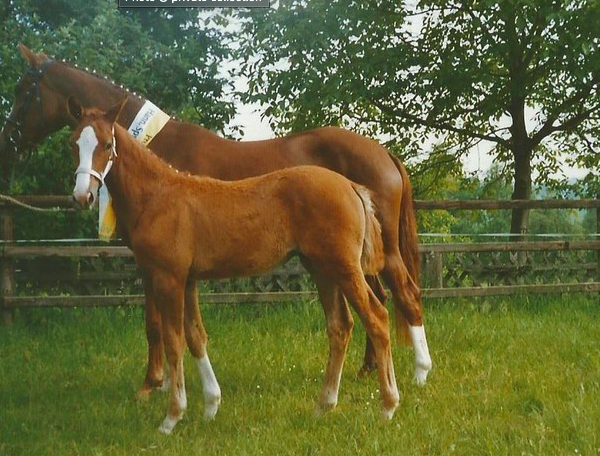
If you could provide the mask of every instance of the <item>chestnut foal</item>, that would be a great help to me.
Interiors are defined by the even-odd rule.
[[[286,169],[244,180],[229,182],[178,173],[130,136],[125,129],[115,123],[125,100],[105,112],[85,109],[72,97],[69,101],[69,111],[79,122],[71,137],[73,152],[78,165],[73,196],[84,207],[88,207],[100,185],[106,181],[119,222],[129,238],[138,266],[149,280],[161,317],[165,351],[170,373],[170,398],[167,414],[159,429],[168,435],[182,416],[187,404],[182,359],[185,340],[197,364],[203,385],[205,401],[205,418],[212,419],[218,411],[221,393],[206,351],[207,337],[202,324],[197,301],[186,298],[190,281],[198,279],[236,277],[267,272],[294,254],[298,254],[316,283],[326,319],[330,350],[323,386],[317,404],[318,412],[326,411],[336,406],[342,368],[353,324],[347,301],[356,310],[374,346],[380,384],[383,416],[391,419],[399,401],[391,354],[388,312],[365,281],[364,274],[377,274],[384,266],[383,241],[369,191],[338,174],[320,167],[306,166]]]

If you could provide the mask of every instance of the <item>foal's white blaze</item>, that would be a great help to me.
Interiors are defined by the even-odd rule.
[[[196,359],[197,364],[203,388],[205,403],[205,407],[204,418],[207,420],[213,420],[216,414],[221,400],[221,391],[209,359],[207,355]]]
[[[98,144],[98,140],[92,126],[87,126],[82,129],[80,136],[76,142],[79,148],[79,167],[88,169],[92,169],[92,162],[94,150]],[[86,198],[89,191],[91,175],[87,173],[79,173],[76,177],[76,182],[73,194],[76,198]]]
[[[409,332],[412,340],[415,353],[415,380],[417,384],[423,385],[426,381],[428,373],[431,369],[432,365],[425,333],[424,326],[409,326]]]

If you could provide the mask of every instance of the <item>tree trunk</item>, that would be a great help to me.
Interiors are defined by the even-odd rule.
[[[531,168],[531,152],[527,150],[515,153],[514,164],[514,187],[511,199],[530,199],[532,187]],[[528,221],[529,209],[513,209],[512,213],[510,234],[526,234]]]

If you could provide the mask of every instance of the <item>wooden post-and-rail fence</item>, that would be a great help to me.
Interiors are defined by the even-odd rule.
[[[600,291],[600,239],[590,240],[560,240],[463,243],[428,243],[420,245],[423,269],[423,295],[430,298],[505,295],[518,293],[577,292]],[[107,306],[141,304],[144,296],[137,294],[77,294],[46,296],[17,294],[15,263],[24,258],[64,257],[77,258],[129,258],[133,255],[127,247],[113,243],[86,246],[51,242],[32,245],[14,240],[14,223],[15,203],[1,201],[0,206],[0,310],[4,323],[11,323],[13,309],[19,307]],[[600,234],[600,200],[535,200],[495,201],[476,200],[464,201],[417,201],[415,205],[417,210],[491,210],[520,208],[537,209],[597,209],[597,234]],[[304,272],[297,263],[283,267],[274,273],[268,287],[259,291],[204,293],[201,299],[205,302],[256,302],[289,301],[314,296],[314,291],[286,289],[281,279],[300,275]],[[70,196],[22,196],[17,198],[22,204],[45,208],[73,208]],[[86,275],[89,280],[100,279],[111,275],[105,271]],[[114,271],[111,277],[136,276],[135,271]],[[575,254],[577,262],[567,261],[558,255],[567,252]],[[273,291],[270,284],[274,284],[281,291]],[[562,279],[568,276],[570,280],[565,283]],[[531,256],[523,258],[523,252]],[[528,284],[525,276],[531,279]]]

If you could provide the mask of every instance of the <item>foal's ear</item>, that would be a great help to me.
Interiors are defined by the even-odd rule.
[[[37,69],[41,64],[49,58],[43,52],[36,54],[24,45],[23,43],[19,42],[18,45],[19,50],[22,56],[29,64],[31,66]]]
[[[76,97],[71,95],[68,100],[67,107],[68,107],[68,111],[71,116],[78,121],[82,119],[81,118],[83,114],[83,108],[80,103]]]
[[[106,120],[113,124],[115,123],[118,117],[121,112],[127,101],[127,96],[125,96],[122,100],[112,107],[106,112],[104,116],[105,116]]]

